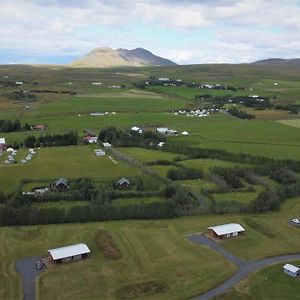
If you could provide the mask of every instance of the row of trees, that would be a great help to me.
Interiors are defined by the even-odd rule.
[[[10,120],[0,119],[0,132],[13,132],[17,131],[26,130],[26,131],[31,130],[31,126],[26,122],[22,127],[20,120]]]
[[[254,119],[255,117],[255,115],[247,113],[246,111],[239,110],[236,108],[230,108],[228,111],[228,113],[238,118],[243,119]]]
[[[44,146],[42,147],[60,146],[77,145],[78,143],[78,133],[74,131],[70,131],[69,133],[61,134],[55,134],[51,135],[49,134],[45,135],[41,135],[38,137],[33,136],[29,136],[25,138],[24,145],[29,148],[39,147]]]

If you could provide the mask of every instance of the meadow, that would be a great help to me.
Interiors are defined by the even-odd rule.
[[[297,252],[300,246],[299,236],[299,229],[288,224],[287,219],[300,216],[300,198],[295,198],[287,201],[279,212],[257,215],[214,215],[176,218],[171,220],[98,222],[94,223],[16,227],[6,227],[0,228],[0,235],[2,243],[0,257],[2,262],[1,267],[0,278],[3,283],[0,287],[0,299],[21,299],[20,280],[15,271],[14,266],[15,260],[28,256],[37,255],[44,255],[49,248],[80,242],[87,243],[92,251],[90,259],[84,261],[62,265],[49,269],[37,279],[37,290],[40,299],[50,299],[57,298],[62,299],[103,298],[116,299],[116,291],[123,287],[152,280],[166,283],[169,289],[166,293],[150,296],[146,299],[186,299],[213,287],[229,277],[235,271],[234,267],[221,256],[206,247],[193,245],[184,238],[188,233],[203,232],[209,226],[231,222],[240,222],[246,229],[246,233],[241,237],[221,243],[225,248],[239,257],[246,259],[255,259],[275,255]],[[109,260],[102,255],[95,242],[94,236],[102,228],[110,233],[121,251],[123,257],[118,260]],[[287,290],[290,283],[286,279],[279,276],[277,281]],[[263,286],[260,275],[256,281],[261,292]],[[274,294],[273,288],[265,289],[265,296]],[[261,225],[255,227],[256,222]],[[141,295],[138,299],[145,299]],[[260,272],[269,272],[267,269]]]
[[[71,179],[82,177],[89,177],[101,182],[110,182],[122,176],[134,176],[140,173],[139,171],[119,161],[114,165],[108,156],[102,157],[96,157],[93,152],[94,147],[84,146],[70,146],[68,147],[64,147],[42,148],[37,151],[37,155],[31,161],[26,164],[19,163],[12,165],[8,165],[0,164],[0,170],[2,170],[0,177],[0,189],[5,192],[11,192],[22,179],[36,179],[34,180],[46,179],[50,182],[58,178],[63,177]]]

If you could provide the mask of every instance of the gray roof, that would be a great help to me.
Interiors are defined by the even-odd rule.
[[[297,267],[293,265],[289,264],[286,264],[282,267],[285,269],[293,273],[297,273],[300,269]]]
[[[126,178],[124,177],[122,178],[117,181],[117,185],[122,185],[126,183],[129,185],[130,185],[130,181]]]
[[[207,228],[210,229],[214,231],[217,235],[221,235],[230,234],[236,232],[241,232],[246,230],[239,224],[235,223],[229,223],[231,224],[227,224],[216,226],[211,227]]]
[[[90,250],[86,244],[80,243],[81,244],[77,244],[63,247],[59,248],[53,249],[48,250],[48,251],[53,259],[54,260],[62,259],[65,258],[77,255],[85,254],[90,253]]]
[[[61,184],[68,185],[69,184],[68,180],[64,178],[61,178],[57,180],[56,179],[55,184],[56,186]]]

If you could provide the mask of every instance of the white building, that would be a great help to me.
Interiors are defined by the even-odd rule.
[[[48,250],[49,257],[54,261],[57,262],[65,263],[66,262],[79,260],[87,257],[87,256],[90,252],[90,250],[86,244],[79,243],[81,244],[77,244],[59,248],[53,249]]]
[[[245,230],[240,224],[234,223],[230,223],[228,224],[213,226],[208,228],[208,234],[212,236],[212,237],[216,237],[222,239],[224,239],[237,236],[241,233],[245,231]]]
[[[111,145],[109,142],[103,142],[103,146],[108,148],[112,146]]]
[[[97,149],[95,150],[94,151],[95,155],[98,157],[105,156],[106,153],[104,153],[106,152],[101,149]]]
[[[285,264],[283,267],[283,269],[284,273],[292,277],[296,277],[300,275],[300,269],[297,267],[291,264]]]

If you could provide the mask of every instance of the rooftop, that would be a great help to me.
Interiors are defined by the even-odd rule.
[[[77,244],[63,247],[59,248],[53,249],[48,250],[54,261],[55,260],[61,259],[77,255],[90,253],[90,250],[86,244],[80,243],[81,244]]]
[[[282,267],[285,269],[293,273],[295,273],[299,271],[300,269],[297,267],[293,265],[289,264],[286,264]]]
[[[231,224],[227,224],[216,226],[214,226],[207,228],[213,230],[217,235],[221,235],[230,234],[236,232],[241,232],[246,230],[239,224],[235,223],[229,223]]]
[[[5,138],[0,138],[0,144],[5,144],[6,143]]]

